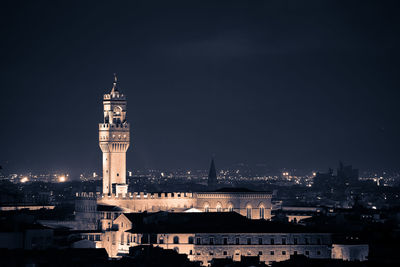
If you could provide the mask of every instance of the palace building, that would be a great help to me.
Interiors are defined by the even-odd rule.
[[[231,258],[237,262],[242,256],[257,256],[265,263],[289,259],[290,255],[302,254],[314,258],[331,258],[332,242],[331,233],[316,233],[305,227],[299,225],[281,224],[271,221],[271,193],[253,191],[242,188],[225,188],[217,190],[218,184],[214,160],[212,160],[208,181],[208,192],[129,192],[126,180],[126,153],[130,145],[130,130],[127,118],[127,103],[125,95],[121,92],[115,75],[112,88],[109,94],[105,94],[103,100],[104,115],[103,122],[99,124],[99,143],[103,156],[103,187],[101,192],[88,192],[76,193],[74,230],[80,230],[82,238],[92,242],[96,248],[105,248],[110,257],[118,257],[128,253],[130,247],[141,245],[157,246],[166,249],[173,249],[179,253],[185,253],[191,261],[200,261],[206,267],[213,258]],[[340,258],[350,250],[361,249],[342,246],[335,246],[335,257]],[[365,248],[360,255],[359,260],[364,260]]]
[[[245,189],[228,188],[217,190],[217,178],[214,160],[212,160],[209,177],[209,189],[214,191],[202,192],[128,192],[128,186],[126,182],[126,153],[130,145],[130,126],[127,119],[127,98],[121,91],[115,74],[111,91],[103,96],[103,120],[99,125],[99,143],[103,156],[103,187],[101,192],[77,194],[76,210],[77,220],[81,222],[79,227],[88,227],[92,229],[107,227],[113,217],[111,210],[119,210],[123,212],[154,212],[158,211],[191,212],[235,212],[252,219],[271,219],[271,192],[256,192]]]

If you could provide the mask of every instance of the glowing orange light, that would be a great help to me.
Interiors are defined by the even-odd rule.
[[[66,181],[66,177],[62,175],[63,176],[59,176],[58,179],[59,182],[65,182]]]

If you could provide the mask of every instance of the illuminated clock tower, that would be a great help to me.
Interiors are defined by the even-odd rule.
[[[125,96],[119,91],[117,78],[114,73],[114,82],[110,94],[104,94],[103,100],[104,122],[99,124],[99,143],[103,156],[103,194],[127,194],[126,173],[126,152],[130,143],[130,135],[129,124],[126,119],[126,108],[127,104]]]

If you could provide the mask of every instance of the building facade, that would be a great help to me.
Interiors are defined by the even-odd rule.
[[[212,259],[231,258],[235,261],[240,261],[241,256],[259,256],[261,261],[269,264],[275,261],[289,260],[290,255],[305,255],[311,258],[331,258],[332,237],[330,233],[316,233],[308,231],[302,232],[302,228],[287,228],[285,232],[281,227],[277,228],[276,224],[265,221],[259,221],[249,220],[235,213],[216,213],[210,216],[205,213],[195,215],[191,214],[174,214],[155,213],[141,217],[137,214],[122,214],[113,222],[114,228],[105,232],[102,245],[107,251],[110,257],[117,257],[129,253],[129,248],[138,245],[149,245],[156,246],[166,249],[172,249],[182,254],[186,254],[190,260],[201,262],[203,266],[208,266]],[[140,220],[144,221],[149,227],[143,226]],[[220,225],[220,229],[214,229],[216,225]]]

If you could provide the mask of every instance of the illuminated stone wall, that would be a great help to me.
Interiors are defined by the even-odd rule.
[[[104,195],[98,199],[98,204],[111,205],[120,207],[126,211],[124,212],[141,212],[146,211],[150,212],[163,211],[183,211],[190,208],[194,207],[196,203],[196,199],[193,197],[193,193],[176,192],[172,193],[145,193],[141,192],[139,193],[128,193],[124,198],[122,194],[118,196],[112,195]]]
[[[98,200],[98,204],[111,205],[121,207],[127,212],[141,212],[146,211],[150,212],[163,211],[183,211],[191,208],[195,208],[204,212],[226,212],[233,211],[253,219],[271,219],[271,194],[264,192],[201,192],[195,193],[181,192],[159,193],[134,193],[115,195],[102,195]]]
[[[271,199],[272,195],[268,193],[264,192],[200,192],[196,193],[197,203],[196,207],[200,210],[204,211],[215,212],[219,211],[222,212],[233,211],[252,219],[271,219]]]

